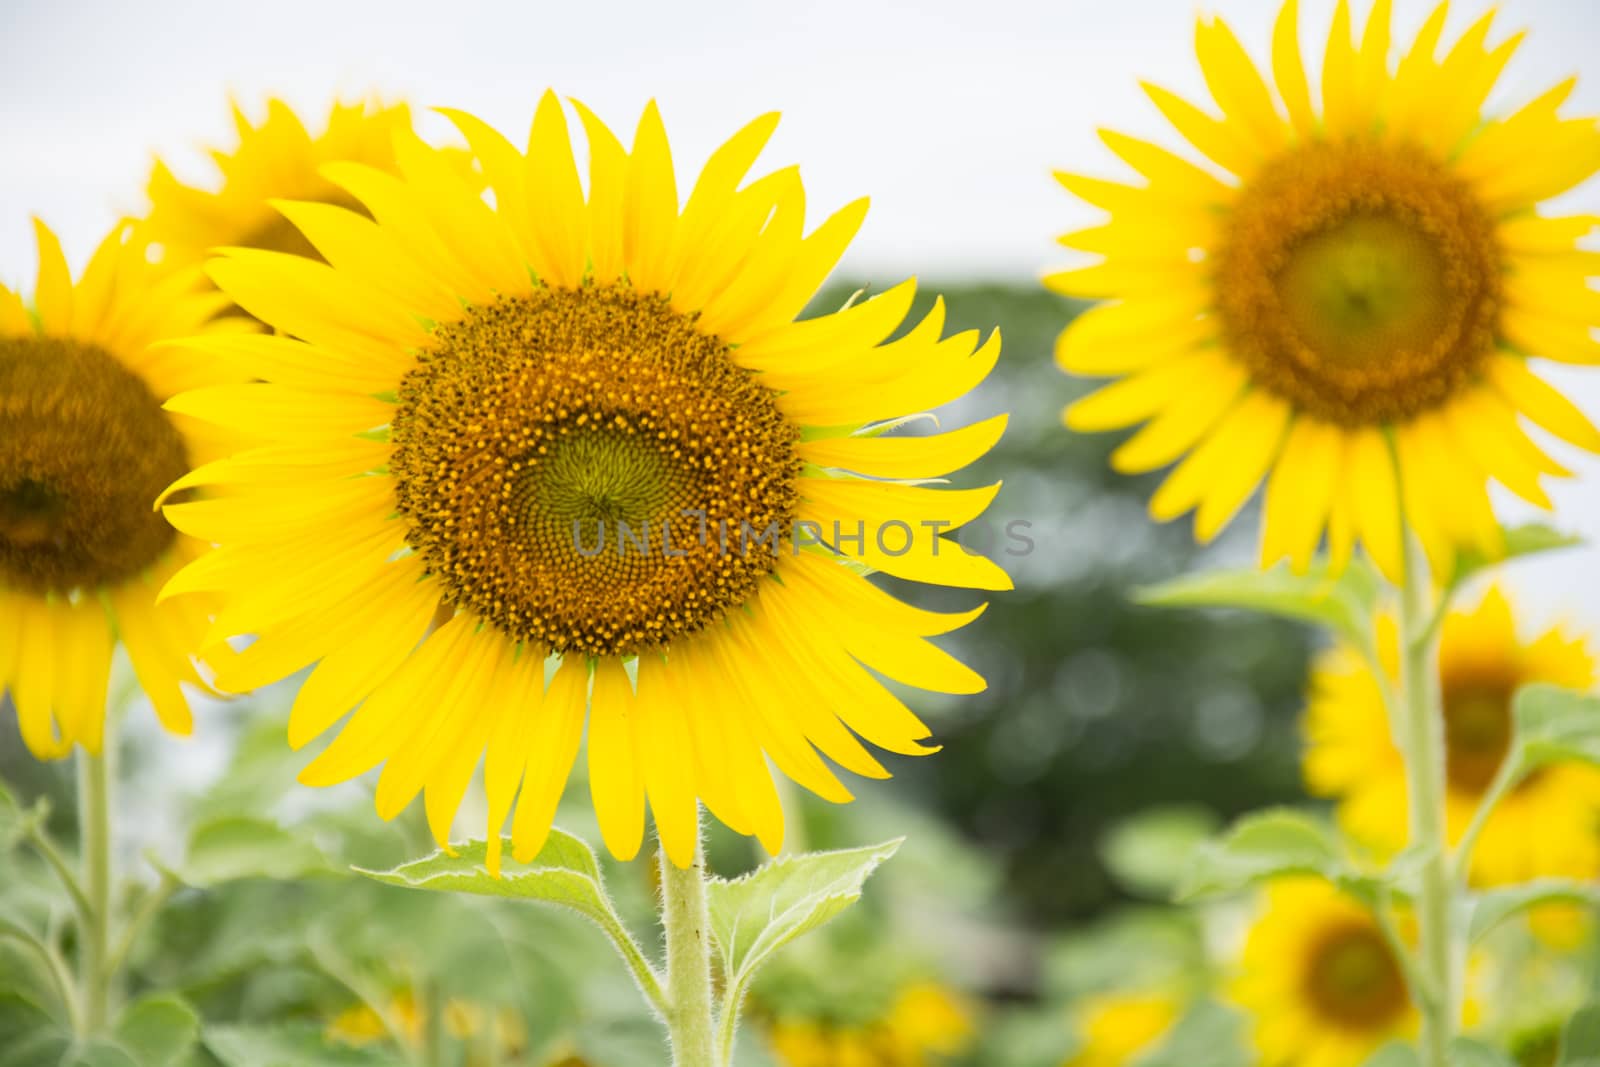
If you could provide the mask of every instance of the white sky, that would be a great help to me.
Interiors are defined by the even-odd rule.
[[[305,0],[247,3],[218,0],[0,0],[0,280],[30,283],[34,259],[28,216],[38,212],[58,230],[77,263],[119,212],[137,212],[152,151],[171,159],[182,174],[204,175],[200,145],[230,141],[226,95],[231,89],[252,109],[274,92],[311,111],[323,109],[330,94],[377,90],[427,106],[464,107],[511,134],[522,134],[544,86],[585,100],[615,127],[628,131],[647,98],[660,100],[682,175],[730,132],[762,110],[781,109],[786,116],[765,163],[801,162],[816,216],[864,193],[873,196],[873,211],[844,269],[861,273],[1029,279],[1054,258],[1053,235],[1087,217],[1050,181],[1050,168],[1113,169],[1093,131],[1103,125],[1161,137],[1165,127],[1136,86],[1142,76],[1197,97],[1204,89],[1192,55],[1192,0],[787,3],[759,2],[519,3]],[[1570,110],[1600,114],[1600,4],[1590,0],[1503,0],[1500,26],[1534,31],[1506,76],[1501,99],[1516,102],[1571,72],[1585,73]],[[1600,549],[1519,567],[1517,583],[1540,610],[1600,625]],[[1580,477],[1557,491],[1562,524],[1600,540],[1600,460],[1572,463]],[[1202,7],[1224,13],[1256,55],[1263,55],[1278,0],[1215,0]],[[1302,0],[1302,39],[1319,54],[1333,0]],[[1591,412],[1600,413],[1599,369],[1559,374]],[[1397,21],[1407,33],[1420,23],[1432,1],[1396,0]],[[1477,0],[1457,0],[1450,25],[1457,30],[1484,8]],[[1566,206],[1600,207],[1600,182]]]

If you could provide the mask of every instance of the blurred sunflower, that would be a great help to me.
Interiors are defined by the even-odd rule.
[[[1450,611],[1441,628],[1439,666],[1447,768],[1447,832],[1453,844],[1465,831],[1505,757],[1511,741],[1511,702],[1517,688],[1536,681],[1585,690],[1595,682],[1595,662],[1582,641],[1553,629],[1524,644],[1519,638],[1510,602],[1501,590],[1491,587],[1474,609]],[[1322,656],[1313,673],[1306,723],[1305,777],[1313,794],[1338,798],[1340,822],[1353,837],[1387,855],[1407,844],[1407,793],[1403,758],[1393,743],[1383,697],[1376,681],[1353,650],[1338,647]],[[1575,763],[1543,767],[1512,790],[1500,803],[1482,830],[1472,857],[1471,878],[1476,885],[1498,885],[1544,876],[1593,877],[1600,872],[1600,770]],[[1380,629],[1380,644],[1390,672],[1397,673],[1398,637],[1390,619]]]
[[[866,1022],[841,1022],[779,1015],[768,1027],[768,1041],[781,1067],[928,1067],[940,1059],[961,1054],[969,1045],[974,1033],[973,1009],[964,997],[938,982],[918,981],[901,988],[884,1017]]]
[[[1263,1067],[1358,1067],[1384,1042],[1413,1035],[1419,1023],[1398,961],[1368,910],[1327,882],[1309,878],[1292,878],[1273,883],[1267,888],[1265,906],[1250,929],[1230,995],[1251,1018],[1253,1039]]]
[[[400,1045],[402,1051],[417,1052],[425,1048],[426,1009],[412,989],[400,989],[393,992],[382,1006],[384,1014],[372,1005],[362,1002],[349,1006],[331,1019],[325,1028],[325,1035],[329,1041],[360,1047],[390,1042]],[[494,1011],[460,998],[450,998],[443,1005],[438,1016],[445,1032],[456,1041],[473,1044],[465,1054],[465,1067],[481,1067],[485,1060],[477,1053],[493,1042],[494,1052],[488,1059],[496,1063],[515,1059],[527,1045],[526,1029],[520,1016],[509,1009]]]
[[[10,691],[26,746],[37,759],[63,759],[77,743],[93,755],[101,751],[113,647],[120,638],[164,728],[181,735],[191,732],[192,716],[180,684],[205,687],[194,657],[203,650],[225,656],[227,648],[206,640],[208,599],[184,597],[156,603],[160,585],[207,547],[174,530],[151,506],[166,486],[196,463],[220,456],[223,443],[216,429],[162,410],[163,401],[180,391],[237,379],[227,369],[192,352],[154,352],[147,347],[156,339],[225,330],[206,324],[225,299],[198,286],[199,274],[158,271],[124,224],[105,237],[75,285],[55,234],[36,220],[39,264],[32,314],[19,295],[0,285],[0,691]]]
[[[999,338],[942,337],[943,304],[892,343],[914,295],[911,282],[836,313],[795,321],[863,221],[865,201],[848,206],[803,238],[803,188],[793,167],[743,183],[777,116],[754,121],[713,155],[681,209],[666,135],[654,105],[646,109],[630,152],[585,108],[591,171],[585,198],[560,101],[545,94],[525,154],[473,116],[451,111],[495,194],[492,208],[438,151],[403,131],[396,136],[399,175],[344,163],[323,170],[374,217],[319,202],[281,206],[327,261],[235,248],[208,269],[229,298],[285,335],[191,345],[266,381],[197,391],[171,401],[170,409],[253,434],[258,446],[181,482],[226,487],[227,498],[168,507],[176,527],[222,546],[167,587],[228,593],[214,633],[260,635],[219,684],[246,691],[318,662],[292,708],[290,744],[301,747],[359,707],[301,780],[330,785],[383,765],[376,807],[391,818],[422,791],[432,831],[441,842],[485,751],[490,867],[498,870],[501,827],[511,810],[514,855],[529,860],[540,850],[586,725],[590,787],[606,844],[621,859],[641,848],[647,799],[667,854],[681,867],[693,860],[700,800],[726,824],[778,850],[784,819],[766,759],[807,789],[840,803],[851,796],[815,750],[870,778],[889,774],[856,737],[898,754],[926,754],[927,728],[865,668],[929,691],[975,693],[984,680],[926,640],[970,622],[982,609],[946,616],[912,608],[867,581],[858,565],[914,581],[965,588],[1008,589],[1002,570],[937,534],[975,519],[999,489],[945,490],[914,483],[961,469],[996,442],[1005,417],[928,438],[879,434],[894,420],[963,396],[990,372]]]
[[[1483,105],[1522,36],[1491,46],[1488,14],[1439,54],[1447,5],[1441,4],[1392,66],[1389,0],[1376,2],[1358,46],[1352,42],[1349,4],[1340,0],[1323,62],[1319,108],[1314,105],[1298,43],[1297,4],[1289,0],[1277,20],[1272,57],[1276,96],[1225,23],[1202,19],[1196,30],[1196,50],[1220,118],[1156,86],[1145,86],[1154,103],[1206,161],[1200,165],[1143,141],[1105,130],[1102,139],[1146,181],[1137,186],[1061,173],[1063,186],[1110,216],[1106,223],[1062,236],[1062,245],[1102,257],[1096,264],[1049,275],[1047,284],[1067,295],[1110,300],[1080,315],[1060,337],[1057,361],[1070,373],[1121,378],[1068,408],[1065,422],[1084,432],[1145,425],[1112,455],[1115,468],[1133,474],[1179,461],[1149,504],[1162,522],[1196,508],[1195,536],[1209,541],[1266,479],[1262,556],[1306,567],[1325,532],[1336,567],[1358,542],[1391,579],[1402,574],[1401,506],[1438,572],[1447,573],[1462,545],[1496,558],[1504,548],[1486,490],[1489,479],[1546,508],[1541,476],[1566,474],[1523,432],[1523,418],[1573,445],[1600,452],[1600,430],[1529,367],[1528,356],[1581,364],[1600,363],[1592,256],[1577,245],[1595,226],[1591,216],[1546,218],[1536,208],[1600,170],[1600,126],[1557,114],[1574,84],[1570,78],[1505,118],[1483,116]]]
[[[211,153],[221,177],[213,189],[187,185],[177,179],[163,161],[156,160],[147,187],[151,210],[142,224],[149,239],[160,247],[168,263],[200,264],[215,247],[231,246],[270,249],[315,257],[316,249],[271,205],[274,199],[304,200],[358,207],[356,199],[319,173],[325,164],[340,161],[360,163],[393,173],[396,169],[393,142],[396,130],[411,130],[409,107],[368,101],[332,104],[324,130],[314,137],[285,101],[269,99],[264,120],[255,125],[236,103],[232,110],[239,143],[231,154],[216,148]]]
[[[1081,1045],[1064,1067],[1125,1067],[1156,1047],[1171,1029],[1182,1011],[1183,1001],[1168,993],[1110,993],[1089,998],[1074,1011],[1074,1018]]]

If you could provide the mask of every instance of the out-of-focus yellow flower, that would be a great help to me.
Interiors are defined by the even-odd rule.
[[[1178,463],[1149,504],[1159,521],[1195,510],[1195,536],[1209,541],[1265,481],[1261,555],[1305,569],[1326,532],[1336,568],[1358,542],[1391,579],[1402,574],[1402,512],[1442,575],[1464,545],[1493,558],[1504,548],[1487,489],[1491,479],[1543,508],[1551,505],[1540,478],[1565,473],[1523,431],[1524,418],[1583,450],[1600,451],[1600,431],[1532,367],[1531,356],[1588,366],[1600,362],[1593,257],[1578,247],[1593,218],[1541,216],[1538,206],[1600,170],[1600,127],[1559,113],[1575,82],[1569,78],[1506,116],[1486,114],[1486,104],[1523,35],[1491,40],[1492,11],[1450,43],[1442,39],[1448,5],[1440,4],[1412,42],[1395,41],[1389,0],[1377,2],[1357,44],[1347,3],[1339,3],[1314,97],[1301,52],[1297,2],[1288,0],[1273,35],[1270,81],[1221,18],[1202,17],[1195,32],[1198,58],[1218,114],[1152,85],[1146,91],[1204,164],[1110,130],[1101,136],[1139,178],[1129,183],[1061,174],[1065,188],[1108,214],[1105,222],[1060,238],[1100,261],[1046,278],[1062,294],[1109,301],[1080,315],[1059,339],[1058,362],[1071,373],[1120,379],[1068,408],[1066,424],[1084,432],[1143,427],[1111,456],[1117,470],[1134,474]]]
[[[1508,751],[1512,733],[1511,702],[1517,688],[1536,681],[1585,690],[1595,682],[1595,662],[1582,640],[1552,629],[1525,643],[1519,637],[1511,605],[1504,592],[1492,587],[1475,608],[1452,611],[1444,621],[1440,637],[1439,664],[1447,766],[1447,831],[1453,843],[1464,833]],[[1351,836],[1386,855],[1407,845],[1407,791],[1403,757],[1394,745],[1380,687],[1357,653],[1341,646],[1324,655],[1314,670],[1306,726],[1305,776],[1312,793],[1339,798],[1339,821]],[[1549,876],[1594,877],[1600,870],[1600,770],[1573,762],[1537,770],[1502,800],[1482,832],[1472,857],[1471,876],[1476,885],[1500,885]],[[1391,673],[1397,670],[1398,638],[1392,620],[1382,620],[1379,648]]]
[[[1154,1048],[1168,1033],[1182,1011],[1183,1001],[1178,996],[1164,992],[1107,993],[1088,998],[1074,1010],[1074,1018],[1081,1045],[1064,1067],[1123,1067]]]
[[[412,1048],[420,1047],[425,1039],[425,1013],[422,1003],[412,989],[402,989],[393,993],[383,1008],[387,1019],[367,1003],[355,1004],[336,1015],[325,1028],[327,1039],[351,1045],[362,1046],[388,1041],[396,1041]],[[446,1033],[458,1041],[469,1042],[486,1036],[495,1042],[503,1056],[526,1047],[527,1035],[521,1017],[509,1008],[491,1012],[483,1007],[460,998],[450,998],[443,1006],[440,1017]],[[493,1034],[485,1035],[486,1020],[493,1018]],[[467,1061],[469,1066],[475,1062],[473,1050],[469,1050]]]
[[[167,485],[196,465],[216,458],[232,443],[226,430],[162,410],[163,403],[181,390],[238,382],[241,374],[226,361],[152,345],[162,340],[194,334],[238,340],[241,324],[211,321],[226,301],[204,287],[197,271],[160,269],[148,262],[147,247],[121,224],[102,241],[75,283],[55,234],[36,221],[39,264],[31,312],[20,295],[0,285],[0,694],[9,691],[17,709],[23,743],[39,759],[64,759],[78,744],[91,755],[101,752],[113,648],[120,640],[163,727],[186,736],[193,725],[184,687],[208,688],[197,666],[201,654],[217,665],[231,656],[225,644],[209,634],[210,595],[156,598],[165,581],[208,546],[182,534],[152,507]]]
[[[1237,975],[1228,992],[1250,1016],[1252,1036],[1263,1067],[1357,1067],[1388,1039],[1411,1037],[1420,1025],[1399,962],[1370,913],[1360,903],[1322,880],[1295,878],[1273,883],[1266,892],[1265,907],[1249,931]]]
[[[774,1053],[783,1067],[927,1067],[941,1058],[957,1055],[967,1048],[974,1034],[974,1007],[956,992],[938,983],[924,981],[910,984],[901,990],[883,1019],[862,1023],[843,1024],[820,1020],[779,1017],[769,1026],[768,1037]]]
[[[360,164],[395,173],[395,132],[412,128],[409,107],[368,101],[332,104],[323,132],[314,135],[284,100],[272,99],[267,102],[265,119],[256,125],[235,102],[233,114],[239,142],[232,152],[215,149],[211,154],[220,173],[220,181],[211,189],[179,182],[164,162],[157,160],[147,186],[152,209],[143,223],[144,235],[161,247],[168,262],[199,263],[218,247],[261,248],[317,257],[315,247],[274,207],[274,200],[310,201],[356,207],[355,199],[321,173],[323,165],[338,162]]]

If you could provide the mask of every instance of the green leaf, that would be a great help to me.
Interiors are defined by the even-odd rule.
[[[320,850],[306,835],[294,833],[270,821],[246,816],[227,816],[198,824],[191,833],[185,861],[171,874],[188,886],[206,888],[229,882],[250,879],[294,880],[308,875],[331,873],[334,869]]]
[[[74,1045],[69,1053],[60,1060],[61,1067],[145,1067],[118,1044],[104,1039],[91,1039]]]
[[[1169,806],[1149,809],[1117,823],[1101,842],[1101,859],[1113,876],[1127,889],[1149,896],[1164,898],[1170,897],[1187,872],[1194,852],[1219,829],[1216,815],[1208,809],[1191,806]]]
[[[1332,579],[1322,565],[1313,566],[1306,574],[1296,575],[1285,565],[1265,571],[1253,570],[1216,571],[1185,576],[1137,590],[1134,598],[1141,604],[1169,607],[1235,607],[1300,620],[1330,628],[1346,640],[1364,648],[1370,643],[1371,622],[1378,601],[1379,583],[1368,565],[1353,560],[1339,577]]]
[[[1515,914],[1541,905],[1562,903],[1600,906],[1600,886],[1576,880],[1549,878],[1485,891],[1477,894],[1471,916],[1469,938],[1475,942]]]
[[[30,998],[16,991],[0,992],[0,1067],[32,1067],[40,1063],[55,1063],[70,1044],[70,1037],[48,1013]]]
[[[707,889],[713,941],[721,957],[728,985],[728,1002],[737,1006],[752,976],[775,951],[804,934],[825,924],[860,898],[865,880],[898,850],[903,838],[866,848],[780,857],[739,880],[712,879]]]
[[[588,844],[572,834],[553,828],[543,850],[527,865],[510,859],[510,840],[503,842],[505,854],[499,879],[490,875],[486,866],[487,842],[475,841],[457,847],[454,855],[441,851],[383,872],[355,868],[358,872],[385,884],[415,889],[537,901],[571,909],[592,920],[606,933],[648,998],[659,998],[658,977],[623,923],[606,892],[596,857]]]
[[[1600,763],[1600,697],[1564,689],[1544,683],[1523,686],[1514,696],[1513,711],[1516,739],[1525,767],[1530,770],[1547,764],[1569,760]]]
[[[1593,1001],[1575,1013],[1563,1031],[1560,1056],[1556,1067],[1578,1067],[1581,1063],[1585,1067],[1592,1063],[1600,1063],[1600,1001]]]
[[[613,914],[594,852],[584,840],[554,828],[543,850],[528,864],[519,864],[511,859],[508,839],[500,878],[491,877],[486,866],[487,842],[475,841],[455,847],[454,855],[440,850],[423,859],[407,862],[385,872],[355,868],[358,872],[383,883],[409,888],[539,901],[571,908],[598,920]]]
[[[394,1067],[395,1054],[327,1042],[320,1025],[298,1023],[275,1025],[208,1025],[203,1032],[203,1044],[224,1067]]]
[[[1220,839],[1202,844],[1196,851],[1188,873],[1179,888],[1179,899],[1188,899],[1200,895],[1235,891],[1267,879],[1292,874],[1310,874],[1341,881],[1349,874],[1335,838],[1326,826],[1305,813],[1283,807],[1249,814],[1237,821]]]
[[[1515,1062],[1504,1052],[1475,1040],[1464,1037],[1458,1037],[1450,1042],[1448,1059],[1452,1067],[1516,1067]]]
[[[1463,549],[1457,556],[1456,566],[1451,578],[1451,585],[1458,585],[1484,569],[1519,558],[1584,544],[1582,538],[1561,532],[1541,523],[1530,523],[1503,530],[1505,553],[1498,558],[1490,558],[1470,549]]]
[[[1374,1055],[1364,1062],[1363,1067],[1421,1067],[1417,1052],[1411,1045],[1397,1040],[1384,1045]]]
[[[154,995],[136,1002],[124,1012],[116,1027],[117,1042],[136,1059],[141,1067],[180,1067],[198,1040],[200,1023],[198,1015],[183,999],[174,995]]]

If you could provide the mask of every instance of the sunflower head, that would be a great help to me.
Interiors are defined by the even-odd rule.
[[[1600,351],[1590,334],[1600,312],[1588,283],[1596,262],[1578,247],[1592,220],[1540,216],[1538,205],[1600,170],[1600,126],[1558,114],[1570,81],[1505,117],[1484,115],[1484,104],[1521,37],[1494,42],[1488,15],[1446,46],[1441,4],[1412,41],[1396,48],[1387,0],[1377,2],[1357,42],[1346,0],[1339,1],[1315,94],[1300,53],[1296,2],[1288,0],[1273,35],[1270,84],[1222,19],[1201,19],[1195,45],[1216,110],[1206,110],[1154,85],[1145,87],[1155,104],[1195,152],[1190,157],[1110,131],[1105,142],[1142,179],[1137,185],[1060,174],[1064,186],[1108,215],[1104,223],[1060,239],[1100,261],[1051,275],[1046,282],[1068,295],[1108,300],[1080,316],[1061,336],[1057,358],[1072,373],[1121,378],[1067,409],[1067,424],[1086,431],[1144,426],[1113,454],[1113,465],[1128,473],[1178,464],[1150,502],[1153,516],[1166,520],[1195,509],[1198,538],[1214,537],[1265,481],[1262,557],[1304,568],[1325,537],[1336,566],[1360,543],[1390,578],[1402,572],[1402,513],[1444,575],[1463,546],[1494,558],[1504,547],[1486,491],[1491,480],[1546,508],[1543,475],[1565,473],[1525,434],[1524,419],[1582,448],[1600,450],[1600,431],[1529,368],[1530,356],[1594,364]]]
[[[1519,634],[1510,600],[1499,588],[1490,588],[1476,606],[1448,613],[1440,634],[1439,682],[1445,746],[1447,830],[1453,841],[1465,831],[1508,753],[1512,737],[1512,703],[1518,688],[1538,682],[1586,691],[1595,681],[1595,662],[1584,641],[1552,628],[1529,641]],[[1406,846],[1406,781],[1402,757],[1392,742],[1381,689],[1355,650],[1340,648],[1323,655],[1314,671],[1306,723],[1305,775],[1312,792],[1338,798],[1340,820],[1354,837],[1384,854]],[[1600,870],[1600,772],[1579,764],[1555,764],[1524,778],[1499,804],[1474,849],[1472,876],[1477,884],[1501,884],[1548,876],[1594,877]],[[1398,635],[1391,619],[1380,627],[1380,648],[1392,674],[1398,661]]]
[[[198,264],[217,247],[261,248],[314,256],[315,248],[271,205],[274,199],[290,199],[357,207],[355,199],[320,173],[323,165],[338,161],[357,162],[391,172],[395,169],[393,141],[396,131],[411,129],[410,109],[404,104],[385,104],[372,100],[332,104],[322,130],[314,135],[286,101],[274,98],[267,101],[265,118],[255,123],[236,102],[232,109],[238,142],[231,152],[215,148],[211,153],[220,177],[213,187],[184,184],[158,159],[146,187],[152,208],[141,226],[169,263]]]
[[[165,488],[196,463],[212,459],[226,443],[225,435],[163,411],[162,402],[182,389],[234,380],[230,369],[193,355],[149,348],[162,337],[216,332],[210,320],[226,300],[197,286],[198,273],[155,269],[127,225],[118,226],[100,245],[75,283],[53,232],[36,223],[40,263],[31,312],[19,294],[0,286],[0,617],[9,629],[0,635],[0,686],[17,705],[24,742],[39,759],[65,757],[77,743],[94,753],[100,748],[114,635],[126,644],[136,672],[165,727],[186,734],[192,721],[180,684],[203,685],[193,657],[207,647],[206,603],[192,599],[157,604],[158,585],[203,548],[175,531],[153,506]]]
[[[1249,931],[1230,995],[1250,1017],[1254,1042],[1264,1067],[1357,1067],[1388,1040],[1411,1037],[1419,1023],[1400,965],[1385,936],[1364,906],[1321,880],[1294,878],[1271,884],[1263,909]]]
[[[817,753],[867,777],[889,773],[857,738],[901,754],[928,752],[926,727],[867,670],[935,692],[976,692],[983,680],[927,640],[975,617],[917,611],[861,576],[868,568],[905,581],[994,590],[1010,585],[996,565],[940,535],[978,517],[998,489],[946,490],[923,483],[966,466],[999,438],[1004,417],[929,438],[889,433],[901,418],[960,397],[984,378],[998,354],[997,338],[945,337],[943,304],[891,342],[914,298],[909,283],[831,314],[798,318],[863,221],[864,200],[806,232],[803,188],[794,168],[746,180],[777,119],[760,117],[719,148],[681,199],[665,131],[652,104],[628,147],[581,105],[590,172],[580,177],[563,104],[546,94],[524,150],[470,115],[450,111],[493,198],[450,155],[401,130],[394,139],[395,170],[344,162],[321,171],[360,211],[317,202],[278,205],[323,259],[235,248],[208,267],[224,294],[279,335],[196,348],[234,361],[261,381],[177,397],[168,408],[255,437],[257,445],[192,480],[229,487],[225,499],[167,507],[176,526],[221,548],[173,585],[227,594],[218,632],[260,635],[220,682],[244,690],[317,663],[293,710],[289,740],[299,746],[355,713],[302,779],[337,782],[382,764],[377,808],[390,817],[421,792],[441,842],[481,758],[489,801],[489,866],[500,864],[500,827],[511,812],[515,856],[538,853],[580,742],[586,734],[590,784],[606,842],[622,858],[640,849],[647,802],[667,852],[681,866],[692,861],[699,805],[776,849],[783,818],[766,760],[817,794],[843,802],[850,794]]]

